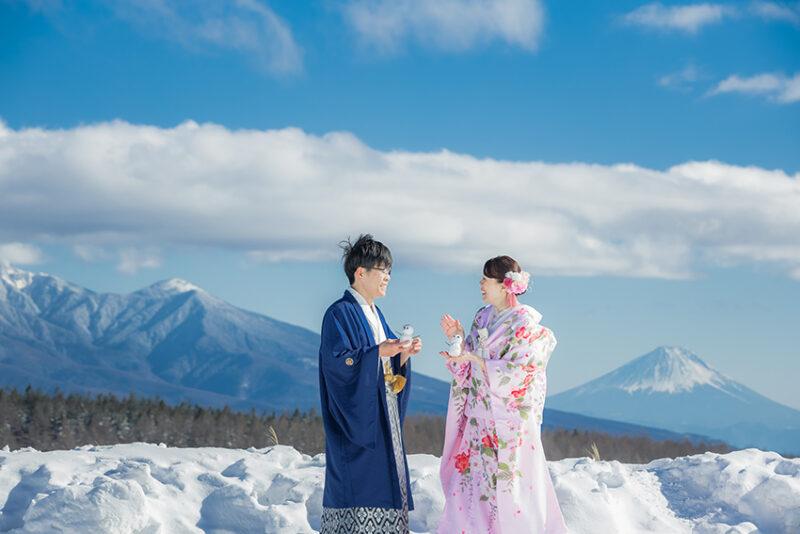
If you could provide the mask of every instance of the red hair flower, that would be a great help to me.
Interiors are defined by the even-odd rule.
[[[515,295],[521,294],[527,291],[530,280],[530,275],[527,271],[515,272],[510,271],[505,274],[503,285],[507,288],[509,292]]]

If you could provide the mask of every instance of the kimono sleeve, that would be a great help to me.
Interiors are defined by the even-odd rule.
[[[546,387],[545,368],[556,344],[556,339],[551,329],[529,321],[516,324],[510,328],[511,332],[502,350],[500,359],[485,360],[487,385],[490,392],[491,408],[496,419],[521,419],[526,420],[530,417],[537,417],[540,421]]]
[[[375,444],[378,414],[380,407],[377,391],[379,345],[359,346],[357,332],[358,326],[337,308],[327,312],[323,320],[321,335],[320,363],[322,376],[327,390],[328,409],[331,417],[349,441],[366,448],[374,448]]]

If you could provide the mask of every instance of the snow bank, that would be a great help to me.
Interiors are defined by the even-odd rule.
[[[0,452],[0,532],[23,533],[112,533],[117,534],[226,533],[314,533],[320,526],[324,455],[311,457],[284,446],[248,451],[212,448],[180,449],[141,443],[106,447],[84,447],[69,451],[40,452],[30,449]],[[800,533],[800,459],[787,460],[775,453],[746,450],[720,455],[711,453],[638,465],[577,459],[550,462],[550,468],[566,520],[573,532],[739,534]],[[409,461],[416,509],[412,514],[411,528],[414,533],[434,532],[444,501],[438,478],[439,458],[428,455],[411,455]]]

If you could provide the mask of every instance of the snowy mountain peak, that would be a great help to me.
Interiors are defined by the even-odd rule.
[[[67,290],[76,293],[83,294],[92,292],[64,280],[55,276],[40,272],[36,273],[20,269],[13,266],[6,262],[0,261],[0,282],[4,282],[9,286],[20,292],[29,292],[35,285],[46,286],[58,292]]]
[[[147,289],[161,293],[170,294],[178,294],[193,291],[202,291],[201,288],[185,280],[176,278],[165,280],[156,283],[152,285]]]
[[[730,380],[723,375],[709,366],[693,353],[680,347],[662,346],[620,368],[612,374],[616,386],[629,392],[642,391],[674,393],[693,390],[696,386],[709,385],[720,389]]]
[[[3,261],[0,261],[0,281],[3,281],[18,290],[22,290],[31,284],[35,275],[30,272],[18,269]]]

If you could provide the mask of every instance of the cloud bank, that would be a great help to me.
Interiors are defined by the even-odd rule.
[[[129,272],[159,263],[159,250],[205,247],[239,251],[254,261],[318,261],[338,259],[337,241],[368,231],[387,243],[406,264],[454,270],[477,269],[488,256],[510,253],[536,274],[679,278],[693,277],[708,261],[726,265],[765,264],[800,279],[800,177],[780,170],[735,166],[716,161],[688,162],[660,171],[629,164],[554,163],[502,161],[449,152],[423,153],[374,150],[345,131],[316,136],[294,128],[278,130],[230,130],[215,124],[186,123],[168,129],[116,121],[60,130],[28,129],[14,130],[0,124],[0,243],[59,243],[74,246],[83,259],[97,258],[107,246],[130,251],[117,268]]]
[[[544,20],[544,10],[539,0],[353,0],[342,5],[342,11],[346,22],[356,33],[365,45],[376,48],[385,53],[397,51],[406,41],[413,40],[422,45],[449,51],[464,51],[490,41],[498,40],[531,51],[536,49],[542,32]]]

